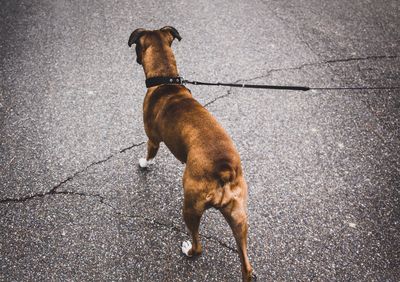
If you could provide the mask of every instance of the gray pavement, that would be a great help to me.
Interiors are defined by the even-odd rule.
[[[31,1],[1,1],[0,180],[0,281],[240,281],[240,268],[236,248],[228,226],[216,211],[209,210],[202,221],[201,230],[204,254],[191,261],[180,254],[180,242],[189,238],[181,216],[182,194],[181,181],[183,166],[162,146],[155,165],[147,171],[139,171],[136,160],[145,154],[145,136],[142,124],[142,103],[145,92],[143,70],[136,64],[134,51],[127,46],[128,37],[136,27],[155,29],[167,25],[176,26],[184,40],[173,44],[180,73],[188,79],[211,81],[248,81],[254,83],[298,84],[314,87],[351,87],[384,89],[330,90],[298,92],[191,86],[192,94],[215,115],[232,137],[241,155],[249,190],[249,255],[260,281],[400,281],[400,89],[400,5],[398,1],[221,1]]]

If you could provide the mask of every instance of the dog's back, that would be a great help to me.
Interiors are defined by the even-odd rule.
[[[178,85],[164,85],[154,90],[147,93],[144,103],[144,117],[146,132],[164,142],[176,158],[192,168],[192,173],[194,177],[208,178],[211,176],[223,186],[226,182],[233,182],[237,176],[241,176],[242,172],[240,164],[240,158],[231,139],[225,131],[211,114],[199,103],[194,99],[186,87]]]

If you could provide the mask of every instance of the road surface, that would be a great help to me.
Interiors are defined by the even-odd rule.
[[[339,90],[325,89],[305,92],[190,86],[193,95],[215,115],[232,137],[240,153],[249,189],[249,256],[260,281],[398,281],[400,277],[400,161],[400,32],[400,4],[397,0],[379,1],[230,1],[224,0],[208,1],[7,1],[1,2],[0,191],[0,281],[240,281],[240,266],[235,244],[229,228],[217,211],[209,210],[203,218],[200,231],[205,253],[195,260],[186,259],[180,252],[180,243],[189,237],[182,219],[182,165],[162,146],[154,166],[145,172],[138,170],[138,159],[145,154],[145,135],[142,123],[142,103],[145,92],[143,69],[136,63],[135,51],[127,46],[130,33],[137,28],[157,29],[167,25],[176,27],[184,40],[172,43],[180,74],[191,80],[296,85],[320,88],[340,87],[357,89]]]

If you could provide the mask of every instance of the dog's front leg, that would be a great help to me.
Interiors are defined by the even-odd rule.
[[[140,167],[145,168],[149,165],[156,155],[158,151],[159,147],[159,143],[154,142],[149,139],[147,143],[147,157],[145,158],[141,158],[139,159],[139,163]]]

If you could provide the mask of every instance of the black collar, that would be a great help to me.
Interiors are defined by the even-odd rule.
[[[181,77],[154,77],[146,79],[145,84],[146,82],[146,87],[148,88],[164,84],[176,84],[181,85],[183,82],[183,78]]]

